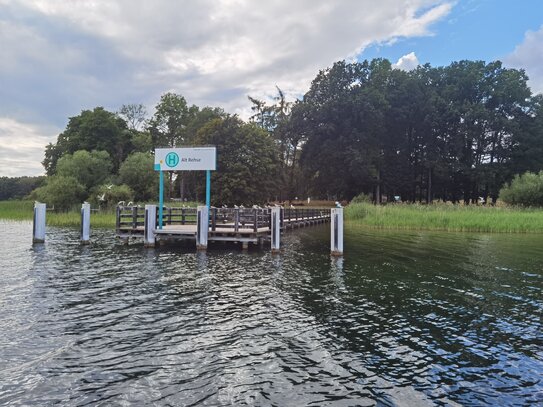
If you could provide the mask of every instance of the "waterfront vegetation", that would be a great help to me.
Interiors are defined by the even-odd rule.
[[[543,209],[522,208],[507,206],[497,206],[455,205],[447,203],[436,203],[431,205],[409,204],[393,204],[378,206],[368,203],[356,203],[348,206],[345,211],[346,225],[350,224],[383,229],[401,229],[482,232],[529,233],[543,233]]]
[[[349,204],[345,209],[345,220],[347,225],[384,229],[436,230],[443,231],[517,233],[543,233],[543,210],[534,208],[523,208],[507,206],[497,206],[455,205],[448,203],[436,203],[432,205],[410,204],[391,204],[378,206],[363,202]],[[33,210],[33,201],[0,201],[0,218],[15,220],[32,220]],[[78,208],[65,212],[47,211],[47,225],[54,226],[78,227],[80,222],[80,213]],[[97,228],[115,228],[115,208],[97,211],[92,213],[91,226]],[[187,202],[185,206],[196,206],[197,202]],[[182,206],[178,202],[173,206]],[[322,207],[327,205],[318,205]]]
[[[0,219],[17,220],[27,220],[31,221],[33,217],[33,211],[34,201],[14,201],[0,201]],[[79,208],[75,207],[71,210],[67,211],[60,211],[48,210],[46,217],[46,224],[50,226],[69,227],[79,227],[81,221]],[[116,213],[115,208],[109,208],[91,212],[91,227],[96,228],[115,228],[116,218]],[[185,202],[184,206],[196,206],[196,202]],[[182,206],[179,202],[169,206]]]

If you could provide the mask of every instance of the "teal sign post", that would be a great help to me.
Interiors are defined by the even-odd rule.
[[[160,173],[158,229],[162,229],[163,223],[163,207],[164,185],[164,171],[197,171],[206,170],[206,206],[210,208],[211,171],[216,170],[216,147],[189,147],[187,148],[163,148],[155,149],[155,158],[154,169]]]

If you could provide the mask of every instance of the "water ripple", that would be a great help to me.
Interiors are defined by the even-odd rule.
[[[349,231],[344,259],[330,259],[327,249],[327,228],[296,232],[286,239],[286,249],[279,257],[258,249],[244,253],[232,248],[196,253],[189,247],[145,249],[140,245],[120,246],[109,231],[94,231],[95,243],[88,247],[77,244],[77,230],[50,228],[45,245],[30,246],[31,225],[23,222],[2,222],[8,238],[0,242],[0,364],[0,405],[227,405],[290,406],[415,405],[531,405],[543,402],[542,266],[541,238],[511,242],[499,236]]]

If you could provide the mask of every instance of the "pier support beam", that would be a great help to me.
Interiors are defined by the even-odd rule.
[[[208,206],[197,206],[197,225],[196,244],[197,250],[206,250],[208,243],[209,219],[209,210]]]
[[[35,202],[34,208],[33,225],[33,243],[42,243],[45,241],[46,217],[46,204],[44,203]]]
[[[145,205],[144,230],[144,247],[155,247],[155,234],[154,230],[156,229],[156,221],[157,217],[156,212],[156,205]]]
[[[343,256],[343,208],[332,208],[331,211],[331,255],[336,256]]]
[[[281,224],[281,207],[271,207],[271,223],[270,227],[271,231],[271,253],[280,253]]]
[[[81,220],[80,239],[82,244],[90,244],[90,217],[91,211],[90,204],[86,202],[82,204],[81,211]]]

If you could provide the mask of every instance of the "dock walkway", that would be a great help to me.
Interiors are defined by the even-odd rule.
[[[248,243],[259,244],[266,240],[270,240],[271,230],[271,208],[219,208],[211,207],[209,211],[209,224],[207,241],[218,241],[241,242],[245,247]],[[162,217],[162,229],[158,226],[153,229],[156,241],[197,240],[197,208],[164,207]],[[116,236],[127,243],[129,239],[143,239],[145,231],[145,208],[138,206],[118,206],[116,213]],[[281,215],[280,226],[281,232],[296,228],[318,224],[330,221],[330,209],[308,208],[281,208]],[[159,216],[157,211],[157,217],[155,225],[159,225]]]

